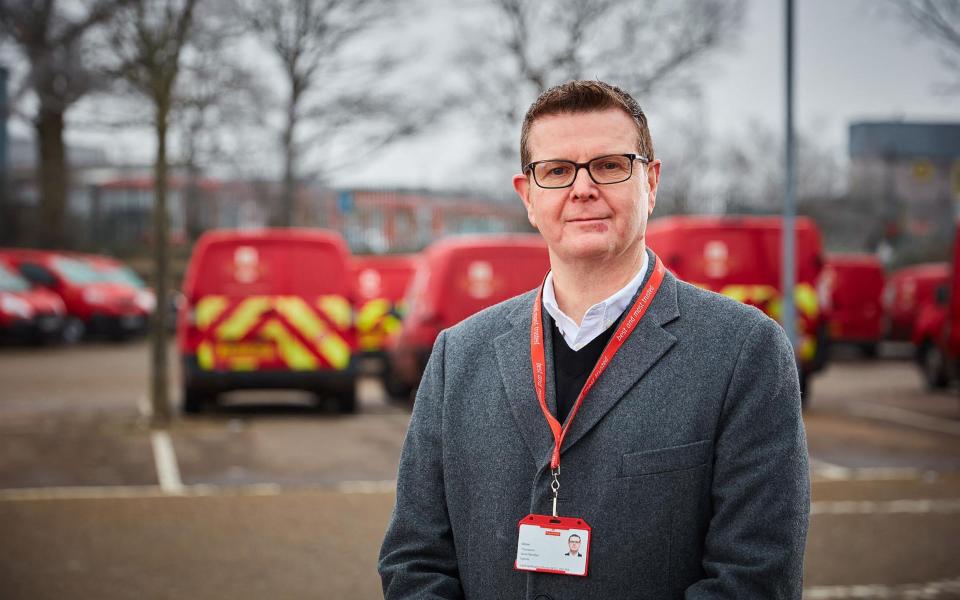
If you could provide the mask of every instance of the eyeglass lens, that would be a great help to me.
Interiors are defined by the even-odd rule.
[[[609,184],[623,182],[632,175],[632,161],[630,157],[616,155],[596,158],[590,161],[588,165],[588,171],[594,182],[601,184]],[[557,160],[539,163],[534,166],[534,175],[538,184],[545,187],[566,187],[574,181],[577,171],[577,166],[574,162]]]

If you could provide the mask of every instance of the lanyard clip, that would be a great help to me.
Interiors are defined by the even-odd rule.
[[[552,474],[551,489],[553,493],[552,504],[552,516],[557,518],[557,509],[558,493],[560,485],[559,480],[559,474],[560,470],[559,465],[556,468],[552,469]]]

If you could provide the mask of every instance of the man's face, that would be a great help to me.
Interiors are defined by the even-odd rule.
[[[635,160],[632,178],[620,183],[601,185],[595,183],[585,168],[580,169],[573,184],[565,189],[541,189],[529,174],[514,175],[514,187],[524,203],[531,224],[538,229],[548,245],[552,260],[574,262],[584,259],[615,259],[631,253],[639,254],[644,246],[643,239],[648,218],[654,208],[660,169],[660,160],[647,164]],[[551,115],[537,119],[531,127],[528,144],[532,161],[559,159],[583,163],[604,155],[637,153],[638,141],[634,121],[619,108],[595,112]]]
[[[568,541],[569,550],[571,554],[575,554],[579,553],[579,551],[581,540],[577,537],[571,537]]]

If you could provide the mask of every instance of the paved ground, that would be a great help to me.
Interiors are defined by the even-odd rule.
[[[151,431],[142,414],[147,362],[146,345],[138,343],[27,350],[0,349],[0,598],[377,598],[380,590],[375,571],[376,552],[393,502],[392,481],[409,414],[405,407],[386,402],[381,388],[373,379],[361,382],[361,412],[345,417],[313,406],[309,395],[264,393],[232,395],[227,406],[196,419],[176,421],[168,431]],[[816,379],[806,420],[814,475],[812,527],[806,557],[806,598],[960,598],[960,397],[954,392],[927,394],[914,366],[903,360],[862,361],[849,356]]]

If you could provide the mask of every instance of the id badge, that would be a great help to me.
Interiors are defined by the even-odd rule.
[[[587,576],[591,531],[589,526],[584,520],[573,517],[554,517],[547,515],[532,514],[520,520],[516,561],[515,566],[516,570],[579,576]]]

